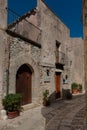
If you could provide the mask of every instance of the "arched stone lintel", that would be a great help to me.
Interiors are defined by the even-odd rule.
[[[18,57],[14,59],[11,60],[11,63],[9,71],[10,72],[9,79],[9,92],[11,93],[15,93],[16,80],[16,76],[17,72],[21,65],[22,66],[24,64],[28,65],[32,72],[32,102],[36,102],[33,100],[37,100],[38,97],[36,97],[37,94],[39,89],[38,89],[40,86],[40,71],[39,73],[40,70],[38,65],[31,57],[27,56],[23,57],[22,56]]]

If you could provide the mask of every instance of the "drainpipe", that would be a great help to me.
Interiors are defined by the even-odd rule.
[[[6,71],[7,81],[7,86],[6,91],[6,95],[8,95],[9,91],[9,67]]]
[[[6,72],[7,80],[7,86],[6,91],[6,95],[8,95],[9,91],[9,74],[10,62],[10,37],[8,35],[7,45],[8,43],[8,64]]]

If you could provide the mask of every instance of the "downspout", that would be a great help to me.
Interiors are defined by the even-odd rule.
[[[9,91],[9,74],[10,62],[10,40],[7,40],[8,48],[8,65],[6,70],[7,82],[6,95],[8,95]],[[9,35],[8,38],[10,38]]]

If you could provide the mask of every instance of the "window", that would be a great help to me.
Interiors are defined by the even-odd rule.
[[[44,79],[44,82],[50,82],[50,70],[48,69],[46,69],[45,73],[44,77],[45,75]]]

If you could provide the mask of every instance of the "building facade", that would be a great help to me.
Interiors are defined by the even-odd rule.
[[[5,0],[1,0],[0,6],[2,7],[0,17],[3,21],[0,21],[0,32],[1,42],[0,46],[1,52],[0,50],[1,56],[0,60],[1,69],[0,67],[1,75],[0,86],[1,86],[0,90],[1,98],[5,95],[9,93],[21,93],[23,94],[23,98],[22,103],[24,105],[33,103],[34,104],[42,103],[42,99],[43,93],[47,88],[49,90],[51,99],[54,101],[59,98],[62,98],[63,95],[62,92],[63,89],[70,89],[71,91],[71,85],[74,81],[75,82],[79,84],[82,84],[83,88],[82,87],[82,92],[84,92],[84,58],[83,40],[80,38],[71,38],[70,35],[70,31],[67,27],[49,8],[42,0],[37,0],[37,7],[16,20],[11,24],[7,26],[7,15],[9,8],[8,10],[6,9],[7,5],[7,1]]]
[[[87,0],[83,0],[83,23],[84,37],[84,60],[85,68],[84,66],[85,74],[85,84],[86,98],[86,126],[87,124]]]

